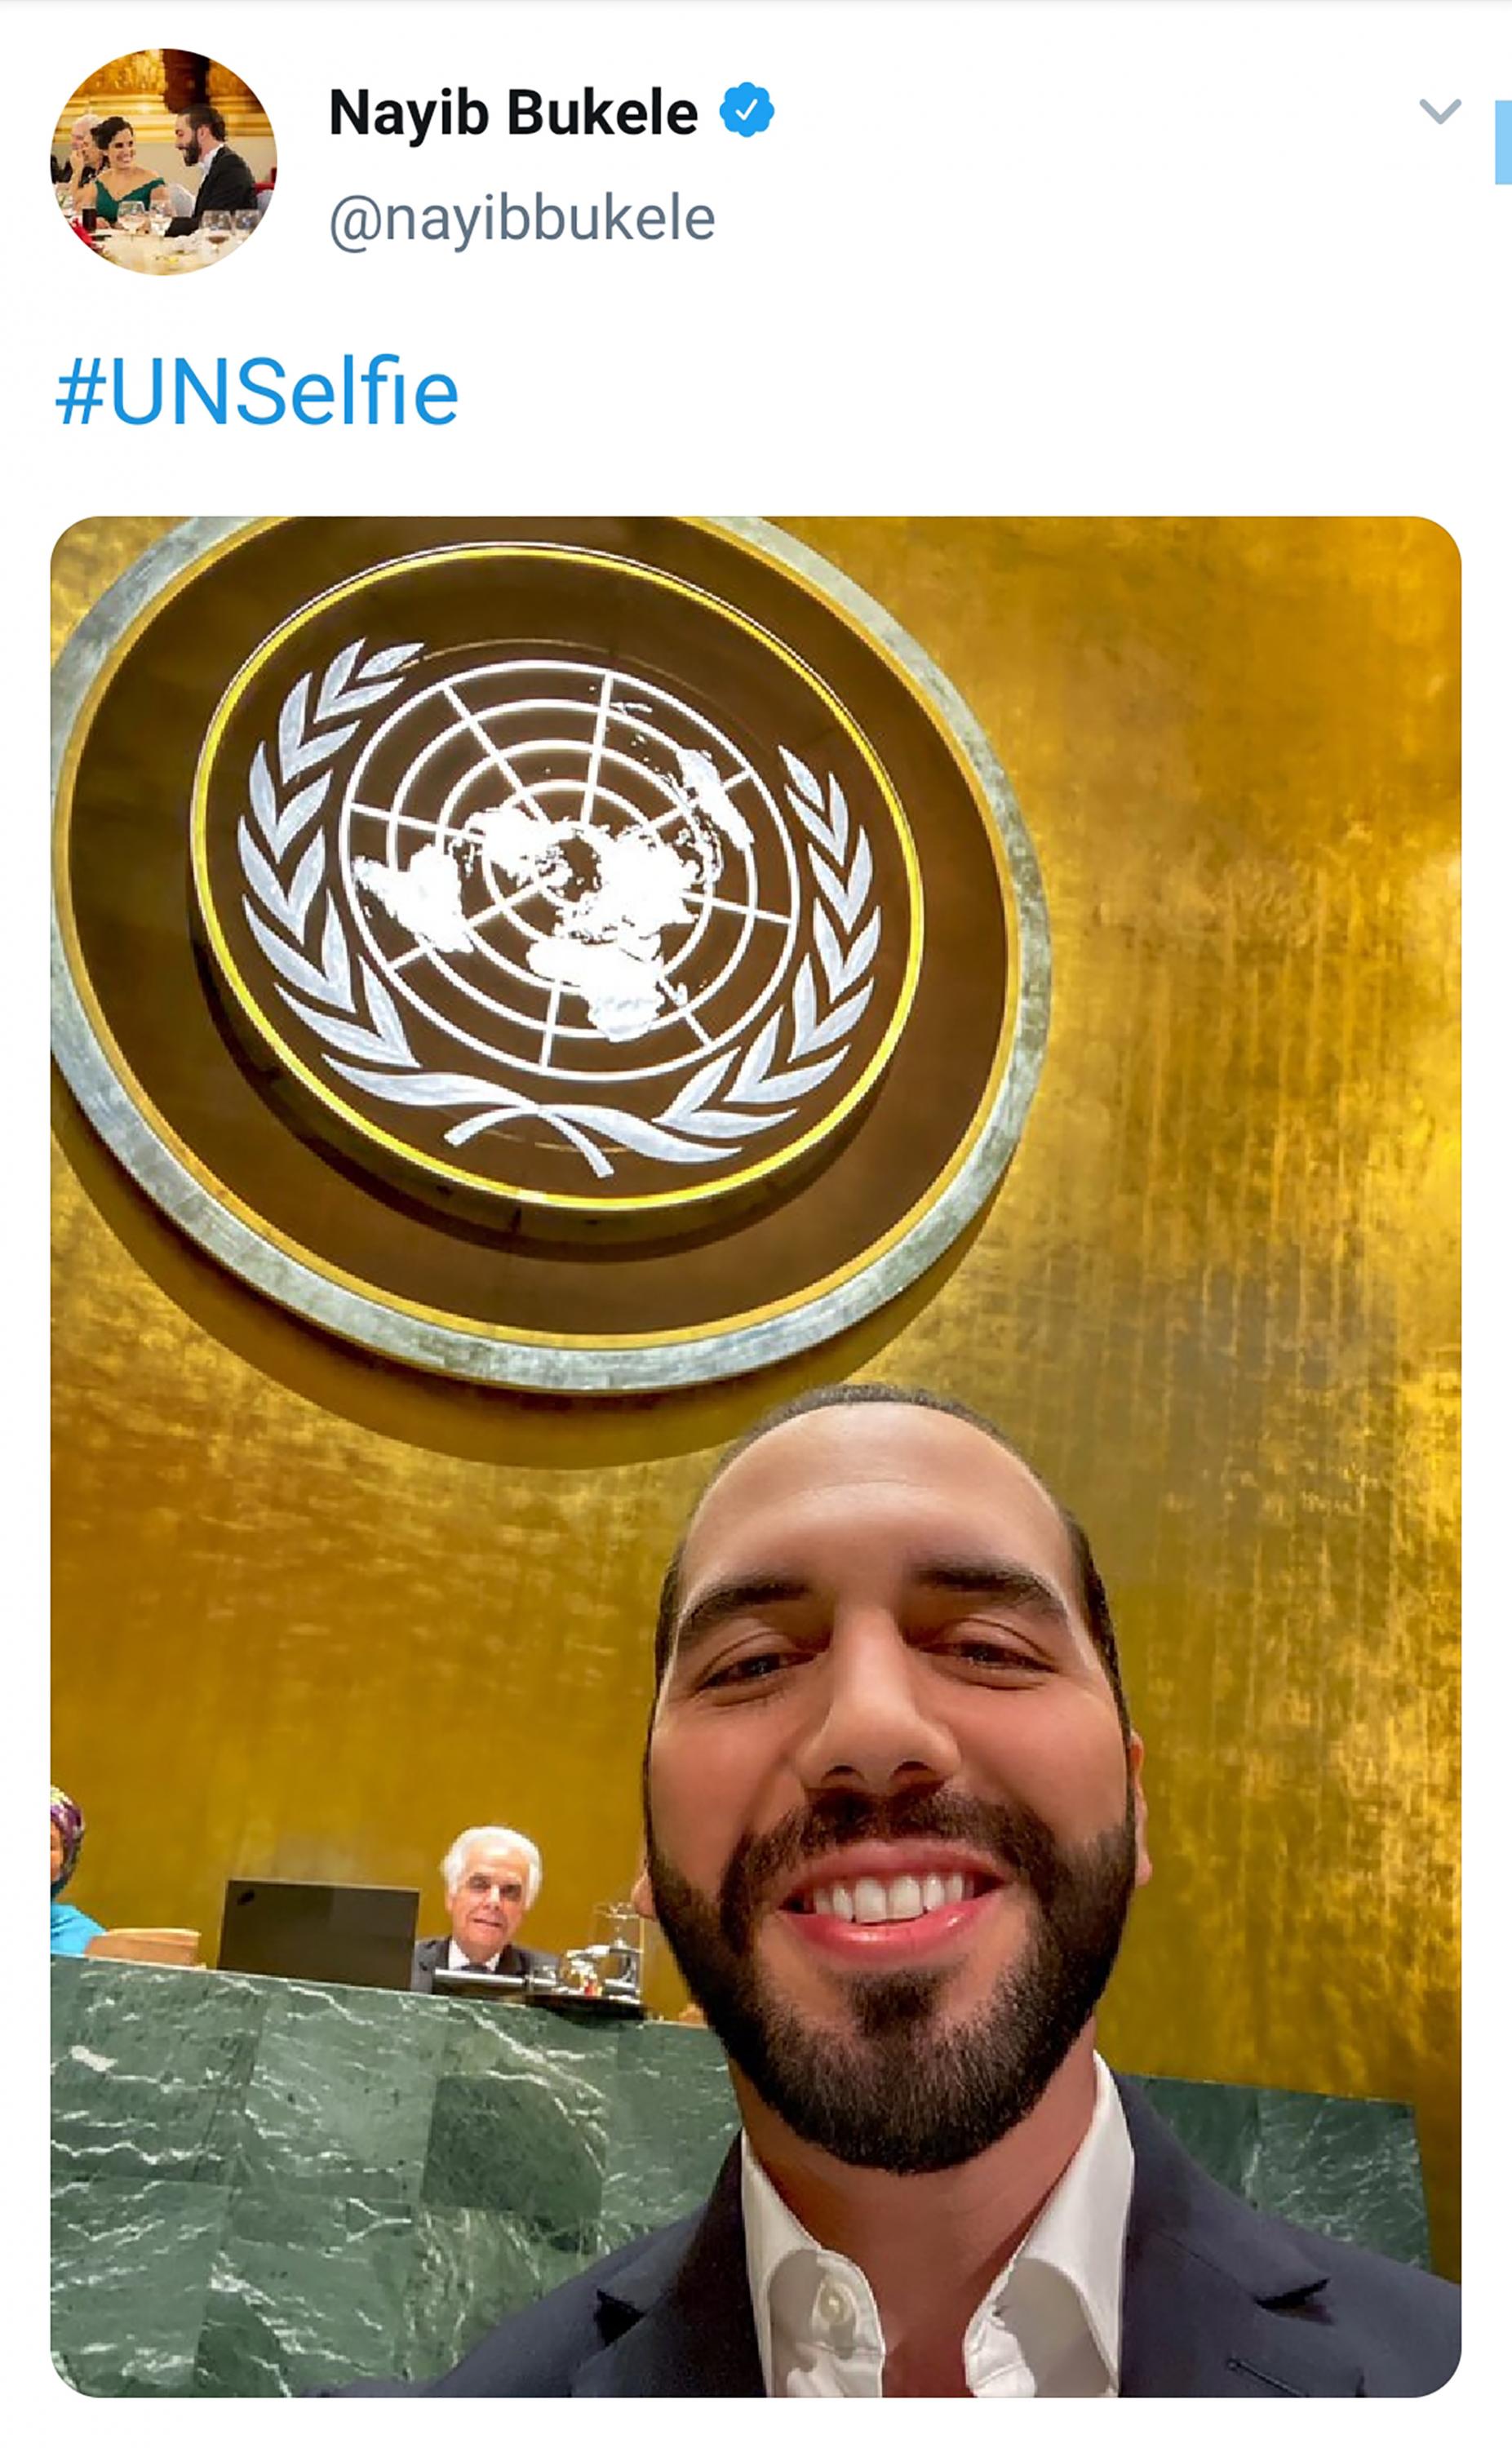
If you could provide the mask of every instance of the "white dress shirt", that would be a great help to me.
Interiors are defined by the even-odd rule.
[[[1133,2155],[1121,2105],[1107,2067],[1095,2056],[1097,2096],[1088,2132],[1027,2234],[987,2290],[965,2332],[962,2362],[970,2394],[976,2398],[1110,2397],[1118,2395],[1124,2242],[1133,2180]],[[886,2353],[877,2304],[864,2273],[845,2256],[822,2248],[783,2203],[746,2140],[742,2138],[742,2198],[748,2279],[767,2396],[881,2398]]]
[[[475,1963],[464,1952],[453,1938],[449,1942],[447,1962],[445,1967],[448,1972],[459,1972],[479,1971],[490,1973],[496,1972],[500,1959],[505,1949],[501,1947],[495,1955],[481,1964]]]

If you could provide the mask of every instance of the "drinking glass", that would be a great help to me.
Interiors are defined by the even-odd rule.
[[[240,209],[236,211],[232,217],[234,229],[239,239],[246,239],[258,229],[260,216],[256,209]]]
[[[173,217],[171,206],[165,203],[150,206],[147,216],[148,227],[152,238],[161,239],[167,235]]]
[[[73,201],[73,191],[70,183],[66,182],[55,184],[54,191],[55,197],[61,210],[69,218],[73,217],[68,208]]]
[[[121,204],[118,213],[118,225],[127,236],[140,236],[145,227],[148,216],[145,203],[142,200]]]
[[[232,237],[231,219],[229,212],[211,210],[201,216],[200,226],[201,236],[213,246],[219,248],[228,242]]]

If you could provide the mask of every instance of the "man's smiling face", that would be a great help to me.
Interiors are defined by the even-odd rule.
[[[855,2163],[915,2170],[972,2156],[1027,2113],[1089,2016],[1113,1962],[1132,1886],[1146,1877],[1137,1738],[1126,1746],[1114,1693],[1082,1616],[1071,1546],[1056,1506],[1023,1464],[972,1425],[934,1411],[892,1403],[821,1409],[775,1427],[734,1462],[699,1509],[684,1549],[675,1652],[659,1700],[646,1757],[648,1858],[659,1920],[711,2022],[758,2094],[805,2137]]]
[[[470,1962],[488,1962],[510,1943],[526,1909],[530,1868],[525,1857],[511,1850],[478,1844],[470,1848],[458,1882],[448,1895],[453,1940]]]

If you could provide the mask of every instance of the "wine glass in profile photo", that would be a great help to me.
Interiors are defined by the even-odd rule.
[[[117,214],[118,227],[129,237],[140,237],[145,229],[148,218],[145,202],[140,200],[122,203]]]
[[[202,215],[200,225],[201,234],[209,244],[218,249],[228,243],[232,237],[231,215],[224,210],[209,210]]]
[[[247,239],[258,229],[260,217],[257,209],[238,209],[232,216],[233,228],[239,240]]]
[[[165,202],[149,206],[147,214],[147,223],[150,234],[155,239],[161,239],[167,235],[173,217],[171,207]]]
[[[55,197],[61,211],[70,220],[74,219],[76,208],[73,189],[69,182],[66,181],[55,184],[54,189]]]

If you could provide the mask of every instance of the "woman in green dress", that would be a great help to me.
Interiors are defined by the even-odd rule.
[[[169,202],[166,186],[157,174],[144,175],[136,160],[134,129],[124,118],[117,116],[103,121],[94,131],[94,140],[103,158],[99,171],[78,182],[79,201],[86,205],[95,203],[102,223],[115,224],[122,205],[139,201],[150,207],[156,201],[167,209]]]

